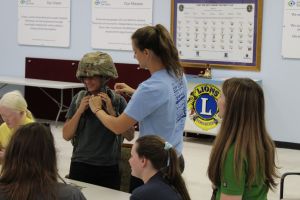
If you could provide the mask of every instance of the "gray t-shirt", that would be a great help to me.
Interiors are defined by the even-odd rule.
[[[70,185],[62,183],[58,183],[58,200],[86,200],[86,199],[82,193],[79,189]],[[9,199],[5,197],[2,191],[0,191],[0,200],[7,200]],[[40,198],[41,200],[44,198]]]
[[[109,166],[118,164],[118,161],[120,157],[120,150],[122,141],[122,137],[115,134],[104,126],[101,121],[97,118],[93,112],[88,108],[82,115],[79,122],[76,132],[76,143],[74,147],[72,158],[72,162],[79,162],[99,166]],[[125,108],[127,104],[125,99],[121,96],[108,89],[107,90],[111,97],[113,106],[118,114],[122,113]],[[78,106],[76,102],[79,93],[73,97],[71,104],[65,118],[70,119],[74,115]]]

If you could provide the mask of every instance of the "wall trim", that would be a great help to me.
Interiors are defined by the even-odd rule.
[[[289,149],[300,150],[300,143],[283,142],[281,142],[283,141],[275,141],[275,144],[277,148],[284,148]]]
[[[277,148],[283,148],[287,149],[300,150],[300,143],[295,143],[279,141],[274,141]],[[188,132],[186,132],[185,131],[184,136],[188,137],[201,138],[201,139],[212,143],[216,136],[212,135],[201,134]]]

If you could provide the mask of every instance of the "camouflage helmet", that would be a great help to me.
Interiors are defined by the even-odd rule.
[[[76,75],[77,78],[80,79],[84,77],[102,76],[115,79],[118,78],[118,74],[112,59],[111,56],[106,53],[98,51],[96,52],[92,52],[85,54],[78,64]]]

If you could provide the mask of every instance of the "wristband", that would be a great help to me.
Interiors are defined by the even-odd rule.
[[[98,111],[103,110],[101,108],[97,108],[94,113],[95,114],[97,114]]]

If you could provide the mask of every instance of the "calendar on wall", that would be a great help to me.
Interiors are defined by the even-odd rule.
[[[221,68],[243,70],[251,70],[260,71],[261,37],[262,15],[262,0],[183,0],[172,0],[172,17],[171,30],[173,38],[179,53],[180,60],[183,66],[188,67],[201,67],[209,65],[214,68]]]

